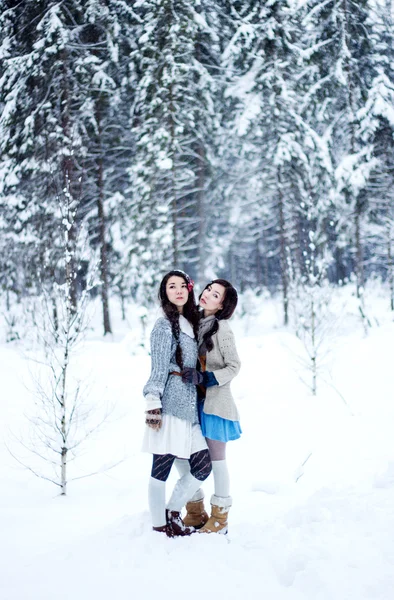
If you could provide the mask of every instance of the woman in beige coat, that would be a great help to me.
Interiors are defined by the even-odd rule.
[[[214,478],[214,493],[211,499],[211,515],[210,519],[204,510],[202,490],[198,490],[187,506],[188,513],[185,522],[207,533],[215,532],[228,533],[228,511],[231,506],[230,485],[226,456],[226,445],[228,441],[238,439],[242,433],[239,421],[239,415],[230,388],[230,382],[239,372],[240,362],[237,352],[234,337],[228,319],[233,315],[238,299],[236,290],[227,280],[215,279],[207,285],[200,296],[200,306],[203,312],[200,320],[198,340],[201,371],[191,368],[184,369],[182,375],[185,382],[194,383],[205,390],[205,399],[200,408],[201,427],[209,448]]]

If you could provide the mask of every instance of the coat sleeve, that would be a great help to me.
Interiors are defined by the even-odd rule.
[[[171,324],[164,318],[157,321],[152,331],[150,340],[151,348],[151,374],[143,390],[143,394],[147,403],[147,410],[161,407],[161,399],[168,378],[172,352],[172,333]]]
[[[222,355],[225,365],[223,368],[215,370],[213,372],[219,386],[224,385],[232,380],[239,372],[241,364],[236,348],[234,335],[230,327],[226,322],[224,326],[221,324],[218,333],[218,340],[219,350]]]

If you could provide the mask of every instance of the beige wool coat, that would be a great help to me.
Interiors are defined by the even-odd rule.
[[[213,372],[216,379],[219,385],[207,388],[203,411],[207,414],[215,415],[230,420],[235,421],[239,421],[239,415],[230,387],[231,380],[238,374],[241,365],[239,357],[236,349],[234,335],[227,320],[219,321],[219,328],[216,334],[212,335],[213,348],[206,356],[206,370]]]

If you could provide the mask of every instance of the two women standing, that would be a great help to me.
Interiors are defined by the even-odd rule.
[[[160,301],[165,316],[156,322],[151,335],[151,350],[152,366],[151,375],[143,391],[146,401],[146,430],[142,449],[153,454],[153,462],[149,488],[149,504],[154,530],[165,532],[168,536],[189,535],[199,528],[201,532],[227,532],[227,517],[231,502],[228,473],[225,450],[227,441],[237,439],[241,433],[238,414],[230,389],[230,381],[238,373],[240,366],[233,335],[227,320],[233,315],[237,302],[237,293],[231,284],[218,278],[207,285],[200,297],[202,312],[198,313],[193,294],[193,283],[183,271],[173,270],[163,278],[159,292]],[[204,510],[201,483],[207,478],[213,468],[215,492],[211,499],[212,513],[210,519]],[[165,483],[176,458],[181,475],[166,506],[165,499]],[[184,522],[179,514],[187,501],[187,513]],[[202,390],[206,400],[198,402],[197,389]]]

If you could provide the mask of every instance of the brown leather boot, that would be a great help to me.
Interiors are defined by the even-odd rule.
[[[207,521],[208,521],[209,517],[204,507],[204,503],[203,499],[200,500],[187,502],[186,506],[187,514],[183,519],[184,525],[194,527],[195,529],[199,529],[204,526]]]
[[[211,515],[206,524],[197,532],[202,533],[215,533],[228,534],[228,513],[232,503],[231,497],[223,498],[213,495],[211,499]]]
[[[166,508],[167,527],[173,535],[170,537],[179,536],[186,536],[190,535],[196,531],[193,527],[187,527],[184,523],[181,517],[180,512],[176,511],[172,511]]]

